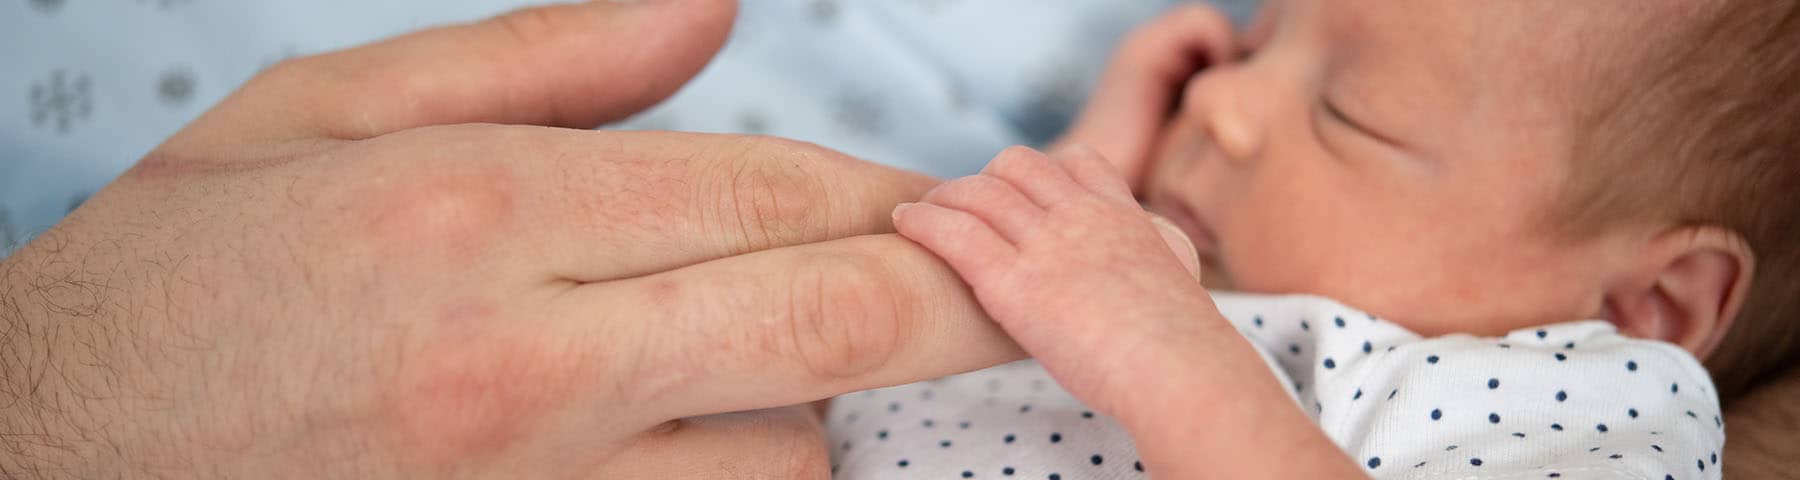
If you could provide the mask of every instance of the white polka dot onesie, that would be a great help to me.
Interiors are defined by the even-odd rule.
[[[1273,296],[1215,293],[1216,304],[1272,365],[1272,374],[1289,386],[1299,406],[1373,477],[1385,479],[1563,478],[1568,479],[1718,479],[1724,428],[1709,377],[1695,358],[1671,344],[1622,337],[1605,321],[1585,321],[1520,330],[1498,339],[1461,335],[1427,338],[1332,301],[1310,296]],[[1025,361],[942,379],[846,395],[835,399],[827,420],[835,477],[843,479],[960,478],[1073,480],[1145,478],[1146,472],[1121,426],[1088,409],[1060,388],[1036,363]]]

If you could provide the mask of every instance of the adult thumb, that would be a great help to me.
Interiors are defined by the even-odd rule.
[[[361,47],[286,62],[268,70],[199,121],[215,123],[213,131],[249,130],[214,136],[253,142],[279,137],[362,139],[417,127],[466,123],[490,123],[590,128],[629,116],[671,95],[710,61],[729,35],[737,7],[736,0],[603,0],[527,8],[473,23],[429,29]]]
[[[1153,213],[1149,213],[1151,221],[1156,227],[1166,245],[1170,249],[1185,268],[1198,280],[1202,277],[1201,266],[1196,247],[1191,240],[1180,228],[1170,221]]]

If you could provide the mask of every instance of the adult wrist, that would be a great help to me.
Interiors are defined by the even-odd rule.
[[[31,257],[29,246],[0,261],[0,476],[23,479],[119,477],[123,472],[120,446],[108,436],[114,423],[102,417],[116,404],[117,378],[96,377],[95,373],[110,370],[110,359],[95,358],[80,359],[79,354],[93,352],[112,342],[112,338],[96,334],[95,324],[112,321],[108,318],[83,317],[84,312],[46,302],[56,289],[80,286],[73,280],[43,274],[33,268],[46,260]]]

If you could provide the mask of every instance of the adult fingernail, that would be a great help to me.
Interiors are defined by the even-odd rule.
[[[1152,223],[1156,226],[1164,241],[1182,264],[1197,280],[1201,278],[1202,272],[1197,250],[1191,240],[1180,228],[1170,221],[1151,212],[1149,216]]]

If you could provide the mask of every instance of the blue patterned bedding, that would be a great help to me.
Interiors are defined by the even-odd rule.
[[[737,25],[724,51],[695,81],[668,102],[610,128],[770,134],[811,141],[867,159],[941,176],[973,172],[998,150],[1013,144],[1039,144],[1053,137],[1076,111],[1121,34],[1180,0],[743,0]],[[17,0],[0,5],[0,111],[0,256],[49,226],[156,145],[264,67],[289,57],[341,48],[432,25],[472,20],[537,2],[517,0],[257,0],[233,2],[210,0]],[[1240,22],[1251,13],[1255,0],[1218,1]]]

